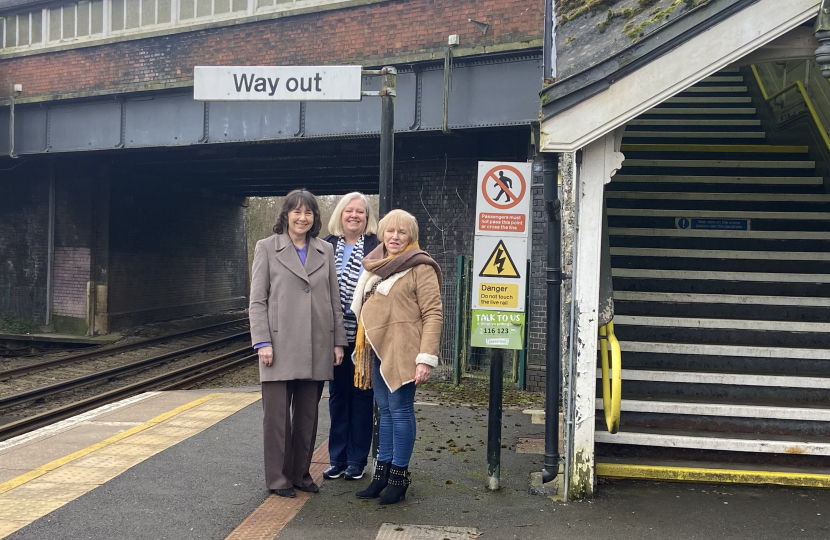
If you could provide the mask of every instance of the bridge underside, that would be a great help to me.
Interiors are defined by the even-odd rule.
[[[357,190],[370,194],[378,192],[379,140],[375,135],[307,140],[255,142],[30,155],[0,159],[3,197],[0,201],[0,236],[9,240],[1,247],[7,264],[1,269],[7,310],[22,318],[45,321],[47,300],[51,297],[57,331],[101,333],[170,318],[246,308],[248,287],[246,209],[249,196],[279,196],[302,186],[319,195],[337,195]],[[471,252],[477,161],[483,159],[526,160],[531,136],[528,126],[454,131],[450,133],[401,133],[396,136],[394,203],[420,217],[423,245],[437,256],[452,276],[455,254]],[[50,227],[54,251],[49,284]],[[55,206],[50,213],[50,190]]]

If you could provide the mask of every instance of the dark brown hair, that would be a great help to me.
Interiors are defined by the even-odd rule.
[[[288,229],[288,214],[295,209],[305,207],[311,210],[314,216],[314,221],[312,226],[308,233],[309,237],[316,238],[321,230],[322,222],[319,207],[314,194],[304,189],[298,189],[292,191],[286,196],[277,219],[276,223],[273,228],[274,233],[279,234],[287,233]]]

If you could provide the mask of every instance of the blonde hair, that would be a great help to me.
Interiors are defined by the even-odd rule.
[[[419,229],[417,219],[411,214],[401,209],[394,209],[384,216],[378,225],[378,230],[382,241],[384,232],[389,226],[405,228],[410,236],[409,244],[418,242],[419,237]]]
[[[351,201],[355,199],[359,199],[363,201],[365,205],[367,222],[364,234],[376,234],[378,229],[377,219],[372,211],[369,199],[367,196],[359,192],[352,192],[342,197],[336,205],[328,224],[329,233],[335,236],[341,237],[345,235],[342,225],[342,213]]]

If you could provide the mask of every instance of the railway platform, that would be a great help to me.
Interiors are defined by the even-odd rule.
[[[542,461],[534,444],[544,429],[520,410],[504,410],[501,491],[486,491],[486,410],[452,405],[427,392],[415,407],[419,425],[412,465],[413,483],[404,502],[388,508],[352,496],[369,481],[322,481],[321,474],[327,464],[328,402],[323,398],[312,473],[322,488],[318,495],[299,492],[295,500],[270,496],[262,480],[261,410],[257,386],[241,388],[143,393],[0,443],[0,538],[15,540],[44,539],[256,539],[457,540],[475,538],[510,539],[612,539],[774,538],[825,539],[830,536],[830,491],[780,487],[615,481],[607,483],[593,501],[565,503],[527,494],[529,474],[540,469]]]

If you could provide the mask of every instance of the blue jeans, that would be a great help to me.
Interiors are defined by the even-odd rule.
[[[380,361],[375,359],[373,378],[374,395],[380,412],[380,419],[378,461],[390,461],[397,467],[408,467],[414,446],[416,429],[416,421],[414,409],[414,400],[416,388],[414,383],[409,383],[402,386],[395,392],[391,392],[380,374]]]
[[[354,387],[354,365],[351,360],[352,346],[345,348],[344,359],[340,366],[335,366],[333,380],[329,382],[329,405],[331,422],[329,440],[330,465],[341,467],[353,465],[363,468],[367,465],[367,459],[371,446],[373,426],[373,393],[371,389],[363,390]]]

